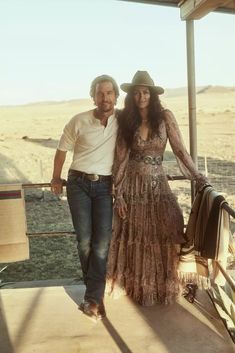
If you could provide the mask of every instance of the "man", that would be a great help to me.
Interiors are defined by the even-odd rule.
[[[79,114],[73,117],[65,127],[59,142],[54,161],[53,177],[51,181],[51,188],[54,193],[58,194],[62,192],[63,181],[61,175],[67,151],[73,150],[73,159],[69,170],[67,184],[67,196],[78,244],[78,251],[82,269],[84,281],[86,288],[84,299],[81,308],[85,314],[100,319],[106,316],[103,300],[105,287],[106,265],[108,250],[112,232],[112,184],[111,171],[113,160],[117,129],[115,106],[119,93],[118,86],[113,78],[105,74],[94,79],[91,85],[90,94],[94,101],[96,108]]]

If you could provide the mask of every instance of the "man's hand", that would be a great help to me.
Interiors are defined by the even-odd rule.
[[[54,166],[51,183],[51,190],[54,194],[59,195],[57,194],[62,194],[63,189],[63,185],[66,181],[62,179],[61,179],[60,175],[61,177],[62,168],[64,164],[66,156],[67,151],[62,151],[57,149],[56,152],[54,159]]]
[[[55,194],[57,195],[62,194],[63,188],[63,186],[64,180],[60,178],[53,178],[51,181],[51,191]]]

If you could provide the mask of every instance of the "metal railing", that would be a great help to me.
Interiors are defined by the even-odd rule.
[[[27,236],[31,237],[44,236],[52,236],[73,235],[76,233],[73,231],[51,231],[49,232],[26,232]],[[39,188],[43,189],[44,188],[49,188],[51,187],[51,183],[26,183],[22,184],[23,189],[28,189]],[[179,176],[173,175],[174,176],[167,175],[167,177],[169,181],[180,180],[185,180],[187,179],[183,176]],[[66,181],[64,181],[63,184],[64,188],[66,185]]]
[[[38,188],[42,188],[51,187],[51,183],[24,183],[26,184],[22,184],[23,189]],[[231,217],[235,218],[235,211],[227,204],[229,203],[223,203],[221,207],[227,211]],[[172,175],[174,176],[167,175],[167,177],[169,181],[182,180],[186,180],[188,179],[183,176],[182,176]],[[65,183],[64,181],[63,186],[66,186],[66,182]]]
[[[61,236],[63,235],[74,236],[75,232],[73,231],[58,231],[54,232],[40,232],[28,233],[26,234],[30,237],[43,236]],[[226,269],[223,268],[219,262],[219,261],[215,260],[216,263],[219,269],[231,287],[234,292],[235,292],[235,284],[232,278],[226,273]],[[48,183],[28,183],[26,184],[22,184],[23,189],[38,188],[50,188],[52,184]],[[235,218],[235,211],[225,202],[226,203],[222,203],[221,207],[226,210],[231,217]],[[180,176],[174,175],[173,176],[167,175],[169,181],[182,180],[187,180],[184,176]],[[63,186],[66,186],[66,181],[64,181]]]

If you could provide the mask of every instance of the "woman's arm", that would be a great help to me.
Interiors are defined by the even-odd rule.
[[[129,159],[129,150],[126,145],[126,144],[123,139],[120,135],[120,133],[118,133],[115,150],[113,169],[112,167],[113,180],[114,190],[115,203],[114,207],[117,208],[119,216],[122,218],[125,218],[127,209],[126,207],[126,203],[123,197],[124,192],[125,184],[126,171]]]
[[[184,144],[182,136],[177,122],[174,115],[170,110],[166,110],[164,116],[166,127],[166,129],[170,144],[173,151],[176,157],[179,167],[181,171],[185,177],[191,180],[196,180],[199,188],[201,184],[205,184],[208,183],[208,179],[198,171],[193,161]]]

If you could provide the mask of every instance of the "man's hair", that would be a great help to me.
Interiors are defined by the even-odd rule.
[[[93,99],[95,95],[95,93],[96,85],[102,82],[103,82],[107,81],[112,83],[115,93],[117,99],[119,95],[119,90],[118,86],[116,82],[111,76],[107,75],[102,75],[97,77],[92,81],[90,89],[90,95]]]

